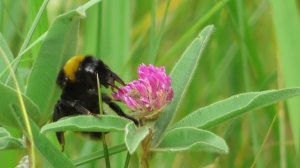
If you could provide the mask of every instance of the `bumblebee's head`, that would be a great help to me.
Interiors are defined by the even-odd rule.
[[[75,56],[71,58],[71,59],[67,61],[61,70],[57,78],[57,83],[62,89],[68,83],[75,83],[83,85],[84,87],[95,88],[96,88],[97,84],[96,75],[97,73],[99,76],[100,84],[106,87],[118,88],[115,84],[116,81],[122,85],[126,85],[125,84],[121,79],[120,77],[110,70],[108,66],[103,63],[102,61],[95,58],[91,56]]]

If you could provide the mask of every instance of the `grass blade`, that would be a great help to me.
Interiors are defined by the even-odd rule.
[[[270,2],[272,9],[272,13],[275,31],[275,33],[277,40],[278,53],[280,62],[279,63],[282,68],[282,76],[285,87],[292,87],[300,85],[299,70],[300,57],[299,56],[300,50],[299,46],[300,42],[300,23],[299,12],[297,8],[297,4],[295,0],[279,1],[281,0],[271,0]],[[300,104],[300,97],[287,101],[291,123],[291,127],[293,132],[298,159],[299,161],[300,155],[300,126],[299,121],[300,115],[299,110],[300,112],[299,102]]]

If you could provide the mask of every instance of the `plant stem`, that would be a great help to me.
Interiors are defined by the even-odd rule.
[[[150,131],[146,138],[143,140],[141,144],[142,146],[143,153],[141,159],[141,165],[139,165],[143,168],[148,168],[149,166],[149,162],[148,162],[150,155],[150,151],[151,141],[153,138],[153,134],[151,128]]]
[[[108,148],[106,142],[105,134],[102,134],[103,138],[102,136],[103,140],[102,143],[103,145],[103,149],[105,158],[106,168],[110,168],[110,162],[108,152]]]
[[[104,154],[105,158],[106,168],[110,168],[110,163],[109,158],[108,149],[106,141],[105,135],[106,134],[102,133],[102,141]],[[101,93],[100,84],[99,77],[97,73],[97,80],[98,94],[99,106],[100,116],[104,115],[102,101]]]
[[[124,168],[128,168],[130,160],[130,154],[128,150],[125,163]]]

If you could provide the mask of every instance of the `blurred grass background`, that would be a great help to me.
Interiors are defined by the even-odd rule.
[[[251,1],[233,0],[212,0],[208,1],[194,0],[149,0],[145,1],[133,0],[104,0],[89,10],[86,18],[81,24],[78,54],[93,54],[102,59],[127,82],[136,77],[136,68],[140,63],[153,64],[166,67],[169,72],[187,46],[191,41],[205,25],[211,24],[215,25],[216,30],[200,63],[193,81],[180,110],[174,121],[178,120],[193,110],[238,93],[252,91],[281,88],[285,86],[300,86],[300,78],[296,75],[299,62],[300,28],[299,12],[300,2],[293,0],[282,1],[278,0],[255,0]],[[154,167],[266,167],[294,167],[298,166],[299,146],[299,110],[299,100],[295,99],[288,104],[289,112],[284,104],[255,111],[212,129],[216,133],[225,138],[230,148],[230,153],[226,155],[218,155],[201,152],[197,153],[162,153],[154,155],[149,166]],[[17,55],[25,37],[43,1],[39,0],[0,0],[0,31],[7,41],[14,55]],[[56,16],[76,7],[87,1],[57,0],[51,0],[32,38],[31,43],[43,34]],[[100,144],[85,139],[71,133],[66,138],[72,140],[72,145],[67,146],[66,154],[72,158],[85,155],[101,148]],[[27,75],[40,46],[38,44],[22,58],[22,68],[19,73],[26,79]],[[5,167],[14,167],[23,154],[15,151],[0,151],[1,164],[5,159]],[[122,167],[125,159],[125,152],[112,157],[112,167]],[[110,139],[110,144],[118,144],[123,135],[111,134]],[[81,167],[94,167],[105,162],[100,160]],[[132,162],[133,166],[137,156],[133,156]],[[49,135],[53,142],[57,143],[54,137]]]

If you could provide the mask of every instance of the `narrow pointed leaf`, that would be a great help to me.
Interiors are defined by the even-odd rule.
[[[134,123],[133,124],[132,122],[128,124],[125,129],[125,143],[128,150],[130,154],[133,154],[139,145],[142,141],[149,133],[149,131],[147,127],[143,127],[137,128]]]
[[[228,147],[225,141],[220,137],[208,131],[190,127],[181,127],[183,128],[179,128],[173,129],[166,133],[159,144],[156,148],[152,149],[153,151],[170,152],[194,151],[205,151],[223,153],[228,153]]]
[[[281,77],[282,82],[285,87],[294,87],[300,85],[299,70],[300,59],[299,54],[300,50],[299,46],[300,40],[300,24],[299,5],[299,1],[295,0],[289,0],[285,1],[277,0],[271,0],[270,3],[271,11],[270,9],[273,22],[274,36],[276,47],[274,47],[274,53],[276,53],[278,58],[278,70]],[[300,126],[299,121],[300,115],[299,110],[300,112],[300,96],[294,99],[287,102],[288,111],[288,115],[290,120],[289,124],[291,128],[293,135],[293,139],[296,150],[298,161],[300,158]]]
[[[155,132],[154,136],[153,145],[157,143],[160,137],[164,132],[168,125],[171,121],[173,117],[176,113],[178,109],[186,91],[193,77],[195,71],[198,65],[200,59],[214,29],[213,24],[204,28],[199,35],[189,46],[183,54],[178,62],[177,62],[170,75],[172,80],[172,86],[174,90],[174,97],[172,103],[165,109],[156,123],[155,128]]]
[[[172,128],[186,127],[190,127],[205,128],[213,126],[226,121],[233,118],[241,115],[248,111],[264,107],[287,99],[296,96],[300,95],[300,88],[287,88],[289,89],[275,90],[270,90],[259,92],[253,92],[245,93],[233,96],[224,100],[217,102],[205,107],[199,109],[193,112],[175,124]]]
[[[41,132],[43,133],[51,131],[73,131],[92,132],[103,132],[120,131],[124,131],[127,124],[131,122],[132,121],[116,116],[106,115],[99,117],[92,116],[86,115],[79,115],[81,116],[76,116],[62,119],[52,123],[46,125],[42,127]]]

